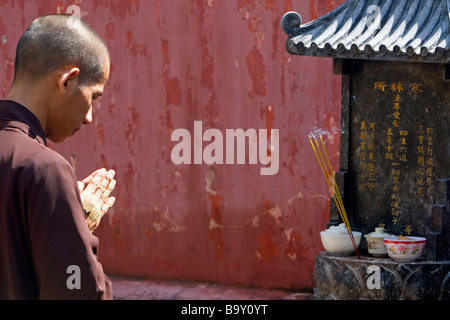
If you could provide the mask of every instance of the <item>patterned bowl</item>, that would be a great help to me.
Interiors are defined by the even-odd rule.
[[[425,238],[421,237],[408,236],[409,240],[399,240],[398,237],[388,237],[384,239],[386,249],[389,257],[396,261],[401,262],[412,262],[419,258],[422,254],[425,246],[426,240]]]

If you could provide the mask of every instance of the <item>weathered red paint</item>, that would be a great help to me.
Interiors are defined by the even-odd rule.
[[[51,145],[71,162],[80,179],[101,166],[117,170],[116,204],[95,234],[101,239],[100,256],[107,273],[163,279],[170,278],[241,285],[299,289],[312,288],[312,271],[317,253],[322,250],[319,234],[328,219],[329,194],[307,139],[308,132],[316,127],[332,130],[340,126],[340,79],[332,73],[332,61],[325,59],[289,56],[284,47],[285,37],[279,25],[282,15],[289,10],[299,11],[305,23],[331,10],[344,1],[306,0],[229,0],[142,0],[26,1],[0,0],[0,59],[4,62],[0,68],[0,94],[5,97],[13,79],[15,47],[22,32],[33,19],[44,14],[63,12],[72,4],[80,6],[82,15],[102,36],[110,48],[112,59],[111,76],[102,99],[94,105],[95,122],[63,145]],[[201,121],[206,129],[280,129],[280,170],[276,176],[259,176],[260,165],[174,165],[171,161],[171,133],[179,127],[192,131],[195,120]],[[328,145],[333,164],[337,167],[340,133],[333,133]]]

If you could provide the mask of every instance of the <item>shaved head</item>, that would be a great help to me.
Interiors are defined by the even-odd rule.
[[[106,45],[100,36],[83,20],[64,14],[55,14],[41,17],[32,22],[22,36],[18,44],[17,48],[15,64],[15,77],[14,81],[25,79],[36,81],[65,66],[74,66],[80,68],[79,78],[79,82],[81,86],[101,81],[105,79],[104,68],[105,62],[110,59],[109,52]],[[77,19],[77,23],[73,23],[68,19]]]

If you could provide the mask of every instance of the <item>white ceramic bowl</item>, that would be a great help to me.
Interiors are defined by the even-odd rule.
[[[351,239],[348,233],[343,235],[339,234],[332,234],[325,232],[327,231],[322,231],[320,234],[323,247],[329,255],[336,256],[349,256],[355,253],[355,250]],[[362,234],[361,232],[353,231],[353,235],[355,242],[357,248],[360,243]]]
[[[418,259],[422,255],[426,242],[426,238],[411,236],[407,237],[413,240],[398,240],[398,237],[388,237],[384,239],[386,248],[388,253],[389,257],[396,261],[401,262],[412,262]]]

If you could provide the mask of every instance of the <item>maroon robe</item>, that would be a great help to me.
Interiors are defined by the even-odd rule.
[[[45,134],[38,120],[31,111],[16,102],[0,100],[0,299],[112,299],[112,289],[110,280],[104,275],[102,265],[98,262],[97,255],[99,241],[90,231],[86,224],[75,173],[69,163],[61,156],[47,147]]]

